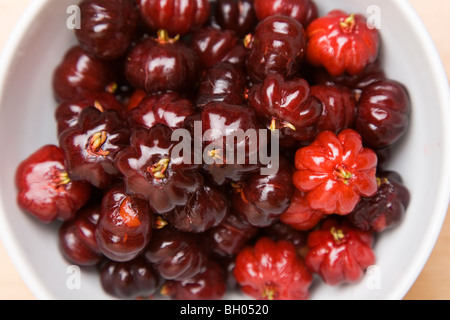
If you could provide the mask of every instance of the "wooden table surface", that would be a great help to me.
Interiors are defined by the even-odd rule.
[[[405,298],[407,300],[450,300],[450,214],[446,220],[436,245],[425,267]],[[450,28],[450,20],[448,16],[450,12],[450,1],[446,0],[409,0],[421,17],[429,31],[439,51],[448,75],[450,76],[450,39],[448,35]],[[17,272],[1,242],[0,244],[0,300],[30,300],[35,299]],[[27,6],[33,0],[0,0],[0,50],[1,50],[11,31]]]

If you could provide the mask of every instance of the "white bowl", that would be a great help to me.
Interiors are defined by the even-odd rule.
[[[351,12],[367,13],[369,6],[378,5],[380,11],[384,66],[388,76],[405,84],[410,92],[413,105],[412,124],[398,155],[390,165],[390,169],[398,171],[403,177],[406,185],[410,190],[412,198],[405,220],[400,227],[382,235],[376,245],[377,264],[359,284],[334,288],[324,285],[314,286],[311,299],[402,299],[416,279],[426,262],[438,237],[448,208],[450,188],[450,97],[447,79],[434,45],[420,19],[406,0],[343,0],[335,1],[317,0],[321,15],[332,9],[338,8]],[[74,0],[36,0],[32,4],[11,36],[0,61],[0,147],[2,151],[0,171],[0,232],[4,243],[15,265],[34,295],[39,299],[109,299],[100,286],[99,279],[95,272],[81,271],[80,288],[73,288],[70,282],[73,271],[58,251],[56,225],[42,225],[21,212],[16,203],[16,190],[14,184],[14,174],[18,163],[45,144],[56,143],[56,127],[53,115],[56,105],[52,98],[51,82],[52,72],[68,48],[75,43],[73,32],[65,27],[69,15],[65,12]],[[238,299],[246,297],[230,295],[226,299]]]

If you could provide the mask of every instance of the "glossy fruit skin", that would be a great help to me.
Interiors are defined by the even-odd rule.
[[[393,80],[386,79],[384,80],[375,82],[365,88],[362,92],[361,97],[357,106],[357,114],[355,128],[361,135],[365,144],[369,147],[375,149],[385,148],[395,144],[404,136],[409,126],[411,113],[412,109],[408,91],[403,84]]]
[[[116,166],[121,173],[123,177],[128,193],[132,195],[148,201],[153,211],[158,214],[170,213],[176,206],[184,206],[190,198],[190,194],[198,190],[203,186],[204,178],[198,170],[200,165],[194,164],[193,160],[182,154],[177,154],[172,152],[175,146],[179,142],[172,142],[172,136],[173,130],[164,125],[158,124],[149,129],[143,127],[134,130],[130,139],[130,145],[118,155],[115,162]]]
[[[151,265],[141,256],[137,257],[137,258],[127,262],[119,262],[110,260],[106,260],[99,268],[100,280],[103,290],[112,296],[121,299],[130,299],[149,298],[155,294],[161,286],[163,281]]]
[[[246,105],[233,105],[222,102],[211,102],[204,107],[198,117],[193,120],[197,121],[201,121],[202,126],[203,146],[203,153],[207,153],[210,155],[204,158],[203,170],[212,181],[218,185],[223,185],[230,181],[239,181],[245,174],[256,171],[260,169],[260,165],[257,160],[257,153],[260,147],[264,145],[263,141],[259,139],[233,139],[229,138],[240,133],[253,132],[258,134],[259,126],[254,111]],[[227,150],[234,150],[233,159],[227,159]],[[217,151],[217,156],[212,156],[209,152],[213,150]],[[239,156],[243,155],[241,160]]]
[[[276,14],[283,14],[291,17],[295,19],[301,23],[305,28],[314,20],[318,17],[318,10],[317,6],[314,1],[310,0],[286,0],[282,1],[270,0],[254,0],[254,9],[257,16],[260,21],[267,17]]]
[[[80,112],[79,118],[77,124],[63,132],[59,138],[59,144],[65,155],[70,176],[74,179],[88,182],[99,189],[107,189],[115,179],[120,177],[120,173],[115,166],[114,161],[117,154],[126,147],[129,143],[130,132],[119,113],[113,110],[109,110],[102,112],[94,107],[87,107]]]
[[[158,39],[153,38],[143,39],[132,48],[126,59],[125,68],[125,74],[127,79],[135,88],[143,90],[149,93],[157,93],[161,92],[174,91],[178,92],[189,89],[196,83],[199,76],[198,69],[199,62],[197,56],[193,50],[181,41],[172,39],[166,39],[160,36]]]
[[[353,128],[356,116],[356,94],[351,90],[342,86],[334,86],[316,85],[311,87],[311,94],[319,99],[322,103],[323,109],[322,114],[318,122],[317,127],[319,132],[326,131],[331,131],[337,134],[346,129]]]
[[[306,50],[307,40],[305,31],[302,25],[296,20],[290,17],[278,14],[270,16],[259,22],[255,29],[247,58],[247,69],[248,75],[254,83],[260,83],[271,73],[277,73],[288,78],[294,76],[298,71],[303,63]]]
[[[386,79],[386,75],[384,70],[381,64],[381,60],[378,58],[375,62],[367,65],[362,72],[356,75],[352,75],[345,73],[341,75],[337,76],[333,76],[329,74],[325,68],[315,68],[310,72],[313,76],[311,82],[318,85],[337,86],[341,87],[342,86],[349,88],[349,89],[359,91],[359,92],[369,85],[377,81]]]
[[[224,271],[218,263],[212,260],[209,260],[203,271],[194,277],[193,278],[181,281],[167,281],[162,290],[164,294],[174,300],[221,300],[225,296],[226,290],[226,285]]]
[[[315,137],[317,133],[317,125],[323,113],[323,107],[321,101],[312,95],[311,89],[307,81],[301,78],[297,78],[290,80],[285,80],[281,75],[275,74],[270,74],[265,79],[262,84],[253,85],[250,89],[248,96],[248,100],[249,104],[263,121],[265,127],[271,130],[278,129],[282,138],[292,138],[301,141],[307,141]]]
[[[201,69],[206,70],[221,62],[229,62],[241,66],[245,66],[245,60],[247,55],[247,51],[236,33],[230,30],[219,30],[209,26],[201,29],[194,33],[190,42],[191,47],[196,53],[199,58]]]
[[[156,31],[160,29],[164,29],[168,31],[171,36],[184,35],[202,27],[208,20],[210,15],[211,7],[208,0],[171,0],[167,1],[151,0],[137,0],[138,8],[139,8],[142,20],[151,31]]]
[[[312,229],[317,226],[320,221],[326,216],[325,213],[320,210],[316,210],[311,208],[308,203],[306,199],[305,194],[297,189],[291,199],[291,202],[289,207],[280,217],[281,222],[292,227],[297,230],[303,231],[307,231]]]
[[[17,189],[17,202],[20,208],[25,212],[43,223],[50,223],[56,220],[68,221],[74,218],[78,210],[84,206],[88,201],[91,195],[91,186],[87,183],[70,179],[66,165],[66,159],[64,154],[58,146],[52,145],[45,145],[34,152],[21,162],[17,168],[15,175],[15,182]]]
[[[152,127],[157,124],[163,124],[174,130],[177,129],[183,128],[185,119],[195,113],[194,107],[191,101],[182,97],[173,91],[168,93],[147,95],[139,104],[128,113],[127,118],[130,127],[138,127],[142,126],[150,129]]]
[[[55,119],[57,122],[57,136],[59,137],[63,131],[76,125],[82,109],[89,107],[95,107],[101,111],[110,110],[114,110],[122,114],[123,112],[123,108],[121,104],[114,95],[108,92],[85,92],[74,99],[65,101],[59,104],[55,112]]]
[[[245,97],[246,81],[246,73],[238,66],[229,62],[222,62],[213,66],[207,70],[200,83],[195,104],[197,108],[201,110],[210,102],[223,102],[228,104],[243,105],[246,103]]]
[[[79,210],[75,218],[69,221],[64,222],[59,229],[59,243],[60,251],[68,262],[83,267],[94,267],[100,262],[103,256],[98,246],[97,240],[95,235],[95,231],[97,227],[100,215],[101,206],[96,203],[95,204],[91,204]]]
[[[260,173],[255,173],[250,175],[236,186],[232,202],[232,206],[233,210],[241,215],[251,224],[261,228],[270,226],[278,220],[281,214],[289,208],[291,199],[296,188],[292,182],[292,169],[290,164],[285,158],[280,158],[278,172],[270,175],[263,175]]]
[[[230,212],[219,226],[215,227],[208,231],[205,237],[211,252],[221,257],[233,257],[241,251],[248,242],[258,234],[258,228],[248,223],[242,216],[230,211]]]
[[[403,183],[401,176],[397,172],[391,171],[378,172],[377,177],[379,186],[377,194],[373,197],[369,198],[362,198],[361,202],[357,205],[355,209],[349,216],[349,221],[360,230],[378,233],[382,233],[383,231],[395,228],[402,222],[410,202],[411,195],[408,189]]]
[[[218,0],[216,7],[215,19],[218,24],[223,29],[230,30],[234,31],[238,35],[242,37],[250,33],[256,25],[258,21],[254,9],[253,4],[254,0]]]
[[[306,198],[311,208],[323,211],[328,214],[348,215],[360,201],[361,197],[370,197],[375,195],[378,189],[376,177],[377,165],[377,157],[374,151],[363,147],[361,136],[352,129],[346,129],[338,135],[328,131],[320,133],[311,145],[298,150],[295,157],[295,165],[297,169],[293,179],[296,188],[306,193]]]
[[[107,87],[116,81],[115,73],[110,63],[101,60],[89,54],[79,46],[74,46],[68,50],[61,61],[56,68],[53,74],[52,86],[55,100],[58,102],[77,98],[82,93],[86,91],[106,91]]]
[[[210,183],[205,183],[201,189],[196,192],[192,193],[186,205],[178,207],[172,212],[166,215],[165,218],[172,226],[179,230],[184,232],[203,233],[208,230],[221,224],[221,223],[229,212],[229,205],[228,200],[220,188],[215,187]]]
[[[318,274],[326,284],[333,286],[345,283],[355,283],[361,280],[366,269],[370,266],[375,264],[376,258],[372,249],[373,241],[373,234],[368,232],[364,232],[351,226],[346,222],[341,223],[334,219],[329,219],[324,221],[320,229],[311,232],[308,237],[308,245],[310,249],[305,260],[308,267],[312,272]]]
[[[148,202],[128,195],[125,191],[124,186],[120,184],[111,188],[104,194],[101,205],[101,210],[98,225],[96,229],[96,238],[101,252],[108,258],[114,261],[123,262],[133,260],[141,254],[149,243],[152,233],[151,223],[152,221],[152,214]]]
[[[181,232],[169,226],[167,226],[159,230],[154,230],[152,239],[144,254],[145,258],[150,262],[164,279],[169,280],[181,281],[191,279],[202,272],[207,261],[207,257],[200,244],[197,238],[187,233]]]
[[[121,57],[129,48],[134,38],[137,29],[138,11],[133,0],[84,0],[79,4],[80,12],[80,28],[75,30],[75,34],[80,45],[86,50],[100,59],[107,60],[112,60]]]
[[[313,278],[311,273],[307,269],[303,260],[297,253],[295,246],[290,242],[282,240],[276,242],[267,237],[263,237],[258,240],[254,246],[249,246],[245,248],[237,255],[234,273],[236,279],[244,293],[258,300],[305,300],[309,298],[309,287],[311,286]]]
[[[351,15],[339,10],[333,10],[325,16],[320,17],[314,20],[307,28],[308,46],[306,54],[306,58],[308,62],[315,66],[323,66],[332,76],[337,76],[347,73],[351,75],[356,75],[362,72],[366,66],[376,61],[378,55],[380,44],[380,37],[377,28],[370,29],[367,24],[367,18],[360,14],[355,14]]]

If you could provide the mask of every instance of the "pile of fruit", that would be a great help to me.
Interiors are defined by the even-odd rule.
[[[63,256],[72,264],[85,268],[97,268],[102,288],[112,296],[126,299],[151,298],[161,294],[172,299],[223,299],[227,292],[240,291],[256,299],[309,299],[313,280],[331,286],[360,282],[368,267],[377,263],[373,248],[376,237],[402,223],[409,201],[409,193],[398,173],[389,170],[387,166],[409,125],[411,105],[407,90],[400,82],[386,78],[379,55],[381,41],[379,33],[362,14],[335,10],[321,15],[313,0],[167,0],[81,0],[81,27],[74,32],[79,44],[69,49],[54,72],[53,87],[55,99],[58,145],[45,145],[19,164],[17,171],[18,203],[23,211],[44,223],[60,223],[58,239]],[[231,144],[255,151],[277,145],[278,162],[253,161],[249,150],[240,163],[223,151]],[[179,130],[200,141],[200,149],[211,161],[195,162],[179,151],[173,137]],[[268,139],[234,141],[228,138],[239,130],[266,132]],[[263,169],[279,168],[265,175]],[[216,148],[205,151],[212,143]]]

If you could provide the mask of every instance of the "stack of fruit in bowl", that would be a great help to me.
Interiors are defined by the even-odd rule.
[[[102,288],[112,296],[120,298],[148,298],[160,294],[176,299],[222,299],[227,291],[240,291],[255,299],[308,299],[314,279],[327,286],[360,282],[368,267],[376,263],[373,247],[375,239],[401,223],[409,203],[409,192],[400,175],[385,166],[386,160],[395,157],[396,147],[408,128],[412,108],[407,89],[400,83],[386,77],[379,56],[381,39],[377,29],[369,25],[364,15],[335,10],[320,16],[314,0],[221,0],[211,3],[206,0],[84,0],[80,2],[81,28],[74,33],[79,44],[69,49],[54,72],[53,91],[58,106],[55,112],[59,145],[42,146],[19,165],[16,174],[19,204],[23,211],[44,223],[60,223],[59,240],[62,254],[70,262],[84,268],[97,268]],[[242,156],[228,153],[228,149],[244,151]],[[269,147],[271,157],[261,157]]]

